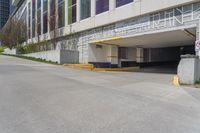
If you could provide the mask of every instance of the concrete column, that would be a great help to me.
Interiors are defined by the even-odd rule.
[[[117,67],[118,65],[118,47],[114,45],[109,45],[111,46],[108,46],[109,51],[108,52],[108,60],[111,64],[111,67]]]
[[[80,2],[82,1],[78,0],[77,1],[77,22],[80,22]]]
[[[115,9],[116,5],[116,0],[109,0],[109,10],[112,11]]]
[[[144,49],[142,48],[136,48],[136,62],[140,63],[144,62]]]
[[[56,9],[55,13],[55,17],[56,21],[55,27],[57,30],[58,26],[58,14],[59,16],[58,11],[58,0],[55,0],[55,11]]]
[[[68,0],[64,0],[65,2],[65,26],[69,25],[68,24]]]
[[[94,17],[96,14],[96,0],[91,0],[91,17]]]

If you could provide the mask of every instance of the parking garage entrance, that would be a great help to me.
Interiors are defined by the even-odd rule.
[[[196,31],[196,27],[189,27],[185,28],[181,27],[179,28],[171,29],[163,31],[157,31],[149,33],[136,35],[127,37],[120,37],[112,39],[103,40],[96,42],[91,43],[90,47],[89,62],[94,63],[98,67],[105,66],[107,63],[106,67],[129,67],[140,66],[140,71],[147,72],[156,72],[177,73],[177,66],[180,60],[180,56],[186,54],[195,54],[195,49]]]

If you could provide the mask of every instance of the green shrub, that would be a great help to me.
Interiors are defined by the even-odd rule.
[[[4,52],[4,49],[6,49],[6,47],[2,46],[0,46],[0,53]]]
[[[20,54],[25,54],[37,52],[51,50],[52,49],[51,45],[52,44],[47,41],[44,41],[39,43],[34,43],[28,44],[24,46],[19,45],[17,48],[17,52]]]
[[[196,84],[200,84],[200,79],[196,81]]]
[[[17,49],[17,53],[21,54],[25,54],[25,50],[23,46],[19,45],[21,46],[17,46],[16,51]]]

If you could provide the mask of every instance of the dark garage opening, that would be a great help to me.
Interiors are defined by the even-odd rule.
[[[177,72],[177,68],[181,58],[180,57],[181,55],[190,54],[195,54],[195,50],[193,45],[189,45],[187,46],[170,47],[162,48],[145,48],[144,51],[144,61],[145,62],[137,64],[139,65],[141,69],[138,71],[142,72],[157,73],[163,73],[176,74]]]

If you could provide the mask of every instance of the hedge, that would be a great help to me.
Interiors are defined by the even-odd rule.
[[[17,53],[22,54],[34,53],[37,52],[50,50],[54,49],[52,44],[50,42],[46,41],[38,43],[34,43],[28,44],[24,46],[20,45],[16,47],[18,48],[15,49],[17,49]]]

